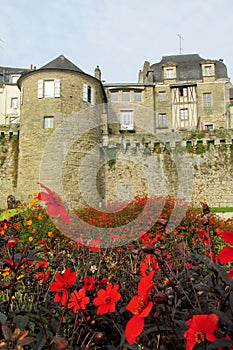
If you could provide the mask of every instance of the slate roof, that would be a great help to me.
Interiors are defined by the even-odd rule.
[[[78,72],[80,72],[84,73],[82,70],[70,61],[63,55],[61,55],[59,56],[47,64],[41,67],[40,69],[55,69],[70,70]]]
[[[222,61],[214,60],[210,60],[204,59],[197,54],[184,54],[186,55],[181,55],[163,56],[161,61],[152,65],[151,67],[154,71],[154,82],[163,82],[163,66],[170,62],[176,64],[176,81],[194,81],[202,79],[202,71],[201,64],[205,62],[211,62],[215,63],[215,73],[216,79],[228,78],[226,65]]]
[[[16,75],[20,74],[20,75],[25,72],[29,70],[24,68],[9,67],[5,67],[1,66],[0,69],[0,87],[5,84],[11,84],[11,77],[12,75]]]

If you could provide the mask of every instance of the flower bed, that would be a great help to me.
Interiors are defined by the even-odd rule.
[[[203,205],[203,211],[188,208],[185,216],[173,230],[168,230],[167,226],[177,200],[168,196],[158,219],[153,222],[153,211],[147,209],[143,216],[147,229],[135,239],[129,234],[127,244],[101,247],[102,237],[90,236],[87,244],[83,244],[79,237],[72,239],[56,227],[58,216],[65,226],[69,223],[69,214],[57,195],[42,185],[43,191],[26,205],[22,205],[11,196],[8,200],[8,210],[0,212],[1,273],[0,316],[1,329],[0,336],[0,349],[33,349],[37,350],[50,349],[64,350],[69,349],[101,349],[111,350],[144,349],[175,350],[209,349],[233,349],[233,271],[230,266],[233,259],[233,220],[222,220],[217,216],[210,213],[208,207]],[[119,229],[119,236],[109,238],[114,239],[122,238],[122,227],[135,220],[145,208],[148,198],[138,197],[126,206],[122,206],[118,211],[101,212],[92,208],[77,211],[76,215],[84,221],[100,228],[113,227]],[[44,209],[40,204],[41,200],[47,203]],[[152,201],[161,200],[155,197]]]

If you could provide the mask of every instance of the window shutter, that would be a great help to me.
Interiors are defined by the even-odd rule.
[[[87,103],[88,99],[88,85],[87,84],[83,84],[83,101],[86,101]]]
[[[43,98],[43,80],[38,80],[38,98]]]
[[[23,102],[23,89],[24,89],[22,86],[20,93],[20,103],[22,106]]]
[[[93,104],[94,106],[95,102],[95,91],[93,87],[91,87],[91,104]]]
[[[55,87],[54,93],[54,97],[60,97],[60,79],[55,79],[54,84],[54,89]]]

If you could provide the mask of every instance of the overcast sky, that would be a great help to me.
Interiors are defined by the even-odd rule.
[[[233,52],[232,35],[233,29],[233,0],[0,0],[0,66],[7,66],[27,68],[32,64],[38,68],[62,54],[88,74],[93,74],[95,68],[98,64],[102,71],[102,78],[107,82],[137,82],[139,69],[143,66],[145,59],[152,64],[160,61],[163,56],[180,54],[180,47],[183,54],[198,53],[202,58],[217,59],[223,58],[228,70],[228,75],[233,82]],[[184,38],[179,39],[178,33]]]

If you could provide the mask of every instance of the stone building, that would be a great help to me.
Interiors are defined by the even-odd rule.
[[[138,120],[141,120],[141,115],[138,115],[137,108],[129,107],[125,109],[124,105],[126,102],[144,106],[154,112],[150,119],[152,130],[157,132],[174,129],[175,130],[188,130],[192,129],[203,130],[207,129],[232,128],[232,114],[229,107],[231,85],[226,66],[222,60],[215,60],[203,59],[197,54],[190,54],[186,55],[164,56],[160,62],[150,65],[149,61],[145,61],[143,68],[139,73],[138,84],[105,84],[105,88],[107,92],[108,98],[111,103],[113,111],[119,115],[119,126],[118,133],[127,130],[133,132],[138,132]],[[113,132],[117,132],[116,127]]]
[[[132,83],[102,83],[100,69],[97,65],[93,76],[86,73],[62,55],[42,67],[18,72],[22,76],[17,80],[20,116],[19,139],[18,145],[8,156],[5,151],[0,169],[0,186],[4,187],[4,194],[15,193],[23,202],[39,189],[37,182],[41,181],[50,187],[74,208],[79,204],[97,206],[105,199],[130,199],[143,193],[180,196],[188,192],[190,188],[181,185],[194,173],[194,181],[192,185],[194,201],[205,200],[211,205],[220,206],[233,206],[233,190],[231,152],[233,140],[231,133],[233,110],[233,89],[228,76],[226,66],[222,60],[206,60],[195,54],[190,55],[166,56],[158,63],[151,64],[145,60],[143,68],[139,73],[138,82]],[[175,152],[183,147],[191,149],[191,155]],[[177,130],[182,136],[177,141],[174,137]],[[6,125],[9,118],[4,118],[1,123]],[[212,192],[205,184],[211,183]],[[214,132],[224,130],[224,134]],[[199,132],[196,138],[192,133]]]
[[[78,125],[81,129],[79,112],[106,103],[106,97],[104,88],[99,79],[87,74],[62,55],[40,68],[33,70],[21,75],[18,81],[18,85],[21,91],[21,113],[19,147],[19,156],[18,181],[17,186],[22,197],[26,194],[32,193],[39,188],[36,184],[39,179],[39,174],[42,156],[45,152],[45,148],[53,130],[58,129],[61,124],[65,124],[67,119],[72,117],[73,129],[67,131],[66,142],[69,142]],[[72,153],[72,147],[66,155],[67,166],[65,170],[69,172],[64,188],[69,187],[68,191],[74,193],[74,187],[72,191],[73,178],[76,181],[74,173],[77,167],[72,166],[73,163],[78,164],[75,160],[80,155],[77,151],[87,152],[100,136],[100,131],[97,127],[93,127],[91,131],[87,130],[86,137],[81,140],[81,144],[74,146],[74,153]],[[48,178],[54,170],[55,176],[57,169],[51,163],[56,160],[57,154],[61,155],[62,151],[60,147],[64,147],[65,141],[62,145],[52,146],[47,155],[47,164],[42,166],[48,170]],[[88,118],[82,118],[82,122],[86,120],[90,125],[93,117],[95,119],[102,115],[102,109],[99,116],[89,113]],[[96,125],[94,119],[92,125]]]
[[[0,67],[0,125],[4,125],[15,124],[19,123],[20,113],[20,91],[17,85],[17,81],[21,75],[26,69],[21,68],[5,67]]]

